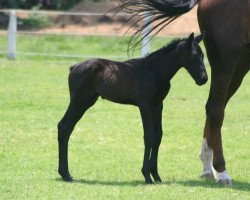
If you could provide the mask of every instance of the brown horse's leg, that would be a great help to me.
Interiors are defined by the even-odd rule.
[[[232,96],[233,96],[240,86],[242,82],[244,77],[248,72],[250,68],[250,52],[247,52],[246,50],[247,56],[244,52],[244,54],[239,63],[239,64],[234,72],[233,76],[230,82],[230,84],[228,88],[228,91],[226,99],[225,108],[226,106],[226,105],[229,101]],[[224,184],[232,184],[230,179],[228,179],[228,176],[225,170],[224,172],[220,173],[218,173],[218,182]]]
[[[161,182],[161,179],[158,173],[158,155],[159,147],[161,142],[162,136],[162,113],[163,105],[162,103],[157,107],[156,107],[154,112],[155,118],[154,116],[155,131],[154,140],[151,154],[150,161],[150,172],[153,177],[155,181]]]
[[[204,134],[203,144],[201,152],[200,157],[204,165],[204,172],[202,176],[206,178],[210,178],[213,177],[212,165],[210,164],[213,158],[213,165],[214,169],[218,172],[218,176],[221,173],[226,173],[225,162],[223,154],[222,142],[221,133],[221,129],[224,117],[224,110],[227,93],[231,77],[231,74],[224,75],[217,72],[213,74],[213,78],[211,84],[210,92],[208,100],[206,106],[206,111],[207,115],[205,127]],[[230,181],[230,176],[226,177],[227,181]]]
[[[68,142],[71,134],[76,124],[80,119],[88,108],[92,106],[96,101],[98,97],[98,96],[89,97],[81,96],[76,96],[72,97],[68,108],[64,116],[58,125],[58,132],[59,154],[59,163],[58,172],[62,177],[65,181],[72,181],[72,178],[69,172],[68,165]]]
[[[213,176],[212,169],[212,160],[213,166],[218,173],[217,180],[228,185],[232,183],[231,178],[227,175],[223,153],[222,144],[221,131],[224,115],[224,110],[229,99],[235,93],[239,86],[241,81],[238,78],[242,79],[243,75],[238,76],[240,68],[239,64],[240,58],[245,42],[249,41],[248,34],[248,4],[248,0],[241,1],[240,5],[236,0],[226,1],[200,1],[198,9],[198,18],[201,31],[205,33],[204,41],[212,71],[212,78],[209,96],[206,107],[207,115],[204,133],[204,137],[201,154],[201,159],[204,166],[204,172],[203,177],[209,177],[209,174]],[[233,10],[235,14],[231,14]]]
[[[204,166],[204,170],[202,176],[204,178],[213,178],[213,167],[218,173],[217,180],[226,184],[231,184],[231,178],[227,174],[225,166],[225,162],[223,152],[221,133],[221,128],[223,123],[224,117],[224,111],[227,99],[228,93],[228,89],[235,70],[237,66],[239,55],[239,51],[235,52],[227,52],[227,49],[215,48],[217,43],[212,43],[215,41],[211,40],[212,41],[205,40],[208,56],[211,66],[212,77],[210,91],[208,100],[206,106],[206,114],[207,114],[202,147],[200,157]],[[212,59],[216,57],[218,59]]]
[[[228,102],[232,96],[233,96],[240,86],[242,82],[244,77],[248,72],[250,69],[250,44],[246,49],[242,55],[238,66],[234,73],[231,81],[229,86],[228,93],[226,101],[227,104]]]
[[[139,105],[143,126],[144,132],[144,147],[145,145],[144,154],[143,165],[142,170],[141,170],[147,184],[152,184],[153,182],[150,176],[150,156],[153,145],[154,131],[154,108],[149,103],[145,102],[141,102]]]
[[[201,177],[207,179],[214,179],[214,173],[213,164],[216,172],[222,173],[226,170],[225,167],[225,162],[223,154],[222,142],[221,133],[221,129],[224,118],[224,111],[227,99],[229,94],[229,90],[231,83],[232,76],[231,73],[234,74],[232,67],[232,73],[228,72],[227,74],[221,74],[224,72],[212,71],[212,77],[209,97],[206,106],[206,112],[207,116],[206,121],[203,138],[202,146],[200,154],[200,158],[204,166],[203,171]]]
[[[213,73],[213,77],[209,99],[207,105],[207,115],[208,113],[204,134],[204,138],[201,152],[200,156],[202,161],[204,165],[204,171],[202,175],[203,178],[214,178],[212,164],[212,159],[214,163],[215,168],[218,172],[218,182],[221,182],[225,184],[231,184],[230,178],[227,174],[225,168],[225,163],[223,155],[222,146],[220,125],[221,127],[223,120],[224,110],[228,101],[234,94],[240,86],[244,77],[249,70],[250,66],[250,55],[249,48],[242,54],[237,66],[235,70],[233,70],[232,76],[229,73],[226,85],[221,85],[221,92],[217,89],[219,86],[215,87],[214,81],[219,83],[217,84],[221,84],[218,78],[218,72]],[[212,116],[214,114],[216,109],[210,104],[214,104],[214,100],[216,99],[216,93],[217,94],[217,99],[221,99],[222,103],[224,98],[225,93],[226,93],[225,103],[223,109],[222,106],[224,104],[217,104],[217,106],[220,105],[217,109],[218,114],[220,110],[221,114],[222,113],[220,118],[216,118]],[[228,83],[228,79],[229,81],[228,89],[225,88]],[[213,158],[213,153],[215,153],[214,160]],[[223,93],[223,90],[228,91]],[[229,67],[231,65],[226,65]]]

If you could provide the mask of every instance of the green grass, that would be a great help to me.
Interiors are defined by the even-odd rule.
[[[114,56],[127,57],[127,46],[128,40],[127,36],[122,39],[118,37],[112,37],[86,36],[82,37],[76,36],[60,36],[54,35],[40,36],[18,35],[17,42],[17,52],[31,52],[42,53],[57,54],[59,53],[63,55],[82,55],[105,56]],[[0,39],[1,44],[6,44],[3,46],[7,46],[6,40],[6,36],[2,36]],[[37,59],[45,59],[42,57],[34,57]],[[19,56],[19,60],[23,58],[22,56]],[[58,60],[58,58],[54,58],[54,60]]]
[[[250,156],[249,145],[250,115],[249,111],[250,103],[250,77],[247,75],[243,84],[239,91],[231,101],[227,109],[223,130],[224,153],[226,158],[229,173],[234,179],[234,185],[231,189],[219,186],[214,181],[205,181],[198,178],[202,168],[198,155],[201,144],[205,116],[204,107],[209,89],[209,83],[202,87],[198,87],[185,71],[181,70],[172,81],[172,88],[164,103],[163,120],[163,127],[164,133],[159,156],[159,171],[164,183],[150,186],[145,185],[140,171],[143,157],[143,132],[139,112],[136,107],[116,104],[100,99],[85,115],[77,125],[70,141],[69,152],[69,158],[70,170],[76,181],[72,183],[64,183],[57,173],[57,124],[65,112],[69,99],[67,82],[68,66],[80,60],[64,59],[59,60],[40,57],[18,57],[16,61],[8,61],[4,58],[0,58],[0,161],[0,193],[1,199],[250,199]],[[112,39],[113,43],[109,40],[110,48],[103,47],[106,41],[100,40],[101,45],[96,45],[97,38],[91,38],[86,48],[77,41],[83,53],[88,52],[105,55],[118,55],[117,51],[126,48],[126,41],[121,44]],[[65,41],[59,38],[51,39],[51,45],[43,37],[38,41],[36,37],[31,37],[30,42],[36,42],[42,45],[33,50],[50,50],[56,52],[53,48],[53,44],[63,46]],[[23,38],[19,48],[30,50],[33,46]],[[77,52],[73,47],[69,42],[69,52]],[[4,43],[4,37],[0,38]]]

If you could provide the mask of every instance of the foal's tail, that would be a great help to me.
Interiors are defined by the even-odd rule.
[[[75,65],[71,66],[70,66],[69,70],[70,72],[74,69]]]
[[[197,4],[198,4],[199,0],[140,0],[136,1],[132,0],[120,0],[121,4],[116,8],[111,11],[116,14],[122,11],[131,14],[128,24],[132,27],[138,22],[143,21],[146,16],[148,19],[148,21],[143,23],[139,29],[135,33],[131,39],[129,45],[135,40],[136,42],[131,46],[133,50],[141,41],[141,40],[152,32],[155,31],[154,35],[161,31],[163,28],[182,15],[188,12]],[[154,27],[147,29],[150,25]],[[143,35],[141,39],[140,37],[141,33]]]

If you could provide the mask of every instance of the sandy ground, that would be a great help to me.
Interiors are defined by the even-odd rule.
[[[128,27],[124,27],[121,31],[120,28],[122,25],[122,23],[100,23],[98,24],[93,25],[79,24],[72,24],[66,25],[68,24],[54,26],[52,27],[40,30],[37,32],[44,33],[57,33],[80,34],[85,35],[89,34],[104,35],[124,35],[124,34],[128,29]],[[181,17],[162,30],[158,35],[160,36],[175,35],[186,35],[192,32],[199,33],[199,29],[196,15],[197,9],[198,8],[194,8],[193,10],[186,14]],[[132,29],[128,34],[132,34],[135,30]]]

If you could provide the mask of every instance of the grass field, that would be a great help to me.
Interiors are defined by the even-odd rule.
[[[120,105],[99,99],[95,106],[91,108],[77,125],[70,141],[69,152],[69,158],[70,170],[75,179],[73,183],[64,183],[57,173],[57,123],[64,114],[69,100],[67,80],[69,66],[80,60],[36,57],[18,57],[16,61],[8,61],[2,56],[0,60],[0,160],[0,199],[7,199],[167,199],[250,199],[250,105],[250,76],[247,75],[242,86],[230,103],[227,109],[223,130],[224,153],[226,158],[229,173],[234,179],[234,185],[231,189],[220,186],[214,182],[202,180],[199,177],[202,167],[198,158],[205,118],[204,106],[206,101],[209,89],[209,83],[202,87],[198,87],[185,71],[181,70],[172,81],[172,88],[164,103],[163,120],[163,126],[164,134],[159,156],[159,171],[163,180],[163,184],[145,185],[140,171],[143,157],[143,138],[142,127],[139,112],[136,107]],[[89,48],[89,52],[108,56],[116,55],[126,49],[126,41],[118,42],[114,39],[107,39],[95,47],[100,50],[94,50],[97,38],[91,38],[80,41],[72,39],[68,49],[73,54],[75,45],[84,54]],[[29,44],[24,37],[19,39],[21,45],[17,48],[28,50],[35,48],[33,51],[42,49],[54,52],[59,49],[58,45],[65,45],[65,50],[68,54],[65,39],[51,39],[31,37]],[[48,45],[48,41],[57,41],[56,46]],[[103,47],[106,43],[113,48],[107,49]],[[5,37],[0,37],[1,44],[5,42]],[[154,44],[154,49],[161,44],[160,43]]]

